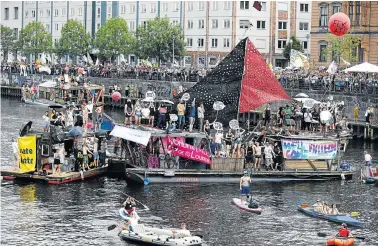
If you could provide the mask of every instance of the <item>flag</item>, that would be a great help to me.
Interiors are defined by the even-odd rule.
[[[47,63],[45,53],[42,53],[40,60],[41,64],[41,65],[45,65]]]
[[[96,64],[94,65],[99,66],[100,64],[100,62],[98,58],[96,60]]]
[[[12,63],[15,59],[13,53],[8,53],[8,56],[7,63]]]
[[[42,65],[39,67],[39,71],[40,73],[45,72],[49,75],[51,74],[51,69],[46,65]]]
[[[21,54],[19,53],[17,53],[17,61],[21,62],[22,60]]]
[[[125,59],[123,54],[120,54],[120,61],[121,63],[125,63],[126,64],[127,63]]]
[[[293,49],[291,49],[290,56],[290,67],[295,67],[299,68],[303,67],[308,68],[309,66],[308,57],[301,52],[297,50]]]
[[[84,55],[82,55],[82,60],[86,63],[88,63],[88,60],[86,56]]]
[[[340,60],[345,64],[343,65],[349,66],[352,64],[350,63],[341,57],[340,56]]]
[[[202,102],[205,107],[205,118],[211,122],[216,119],[224,125],[228,125],[232,119],[237,119],[239,113],[248,112],[259,107],[265,103],[281,100],[290,100],[290,98],[275,77],[262,56],[249,39],[245,38],[239,42],[237,46],[214,68],[199,82],[185,92],[189,93],[191,98],[196,98],[196,101]],[[213,108],[213,104],[217,101],[223,102],[225,108],[217,113]],[[175,98],[179,99],[183,96],[180,94]]]
[[[332,61],[332,62],[328,68],[327,71],[329,74],[335,74],[337,71],[338,67],[336,63],[334,62],[336,61]]]
[[[93,65],[93,61],[91,57],[87,51],[87,59],[89,64],[92,65]]]
[[[253,6],[256,10],[261,11],[262,7],[261,3],[258,1],[254,1],[254,2]]]
[[[49,53],[46,53],[46,59],[48,63],[52,63],[52,59]]]

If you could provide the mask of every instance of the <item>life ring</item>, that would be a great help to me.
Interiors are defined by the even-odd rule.
[[[331,238],[327,240],[327,245],[332,246],[349,246],[354,244],[354,238]]]

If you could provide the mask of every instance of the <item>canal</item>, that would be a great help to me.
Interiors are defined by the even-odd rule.
[[[103,177],[82,182],[56,186],[40,184],[1,183],[1,245],[129,245],[117,236],[117,230],[107,231],[107,227],[121,222],[118,211],[127,194],[133,196],[148,207],[148,210],[139,205],[140,222],[152,226],[177,227],[184,221],[188,228],[198,234],[203,235],[207,245],[325,245],[326,238],[318,237],[317,232],[336,233],[339,225],[306,216],[296,211],[296,206],[303,202],[315,203],[317,199],[339,204],[341,212],[360,212],[360,219],[364,225],[363,229],[353,229],[354,234],[369,238],[364,241],[357,241],[357,245],[378,245],[378,205],[377,186],[359,184],[356,174],[354,180],[346,182],[337,181],[327,182],[282,182],[278,183],[264,182],[254,183],[252,188],[254,196],[264,211],[261,215],[251,214],[238,209],[230,203],[232,198],[238,196],[238,185],[230,184],[205,184],[201,185],[185,184],[153,185],[145,187],[128,187],[124,180]],[[1,103],[1,168],[5,169],[11,166],[9,159],[12,139],[16,139],[21,125],[28,120],[33,120],[33,129],[42,128],[42,116],[46,108],[22,104],[16,100],[2,98]],[[362,150],[372,151],[373,159],[378,159],[378,143],[356,142],[351,143],[344,158],[356,166],[363,162]],[[114,118],[121,118],[118,111],[106,111]]]

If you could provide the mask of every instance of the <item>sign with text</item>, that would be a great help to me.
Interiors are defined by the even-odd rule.
[[[301,140],[289,139],[285,139],[281,141],[283,153],[285,159],[302,159],[319,160],[334,159],[337,157],[337,153],[338,145],[337,141],[331,140]]]
[[[186,143],[181,140],[177,139],[167,136],[167,150],[173,155],[178,156],[192,160],[204,163],[209,165],[213,164],[212,163],[210,159],[210,155],[207,151],[191,145]]]
[[[36,136],[27,136],[23,137],[19,137],[18,139],[19,159],[19,163],[20,171],[28,172],[35,171],[36,163],[37,160],[36,155],[37,150],[36,149]]]

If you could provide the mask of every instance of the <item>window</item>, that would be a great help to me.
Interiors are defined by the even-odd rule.
[[[309,4],[300,4],[300,12],[309,12]]]
[[[265,49],[266,47],[266,45],[267,43],[265,39],[256,39],[255,46],[257,49]]]
[[[320,13],[319,26],[322,27],[327,27],[328,25],[328,6],[324,6],[324,5],[320,7]]]
[[[215,28],[213,29],[218,28],[218,20],[217,19],[213,19],[212,22],[212,28]]]
[[[284,49],[284,48],[286,45],[287,40],[278,40],[278,49]]]
[[[133,21],[129,21],[129,29],[131,30],[135,30],[135,22]]]
[[[350,24],[353,25],[353,21],[354,9],[354,5],[353,1],[350,1],[349,4],[349,14]]]
[[[332,14],[334,14],[340,12],[340,5],[334,5],[332,8]]]
[[[46,16],[49,17],[50,17],[51,14],[51,10],[50,9],[46,9]]]
[[[250,20],[239,20],[239,27],[242,29],[248,29],[251,25],[252,24],[248,21]]]
[[[265,25],[266,21],[257,21],[257,29],[265,29]]]
[[[97,30],[99,30],[101,26],[100,23],[97,23]]]
[[[326,62],[327,60],[325,50],[326,52],[327,45],[323,44],[322,43],[319,47],[319,62]]]
[[[56,37],[54,40],[54,46],[57,46],[58,42],[58,39]]]
[[[299,25],[299,30],[304,31],[308,31],[308,23],[302,22],[300,22]]]
[[[302,41],[302,48],[305,50],[309,49],[308,48],[308,41]]]
[[[43,17],[43,10],[39,10],[39,17]]]
[[[231,1],[224,1],[224,10],[229,10],[231,5]]]
[[[83,15],[83,9],[81,6],[78,10],[78,15],[81,16]]]
[[[228,38],[224,38],[223,43],[223,47],[228,48],[230,47],[230,39]]]
[[[112,6],[108,6],[107,13],[107,18],[112,18]]]
[[[260,2],[261,6],[261,11],[266,11],[266,2]]]
[[[278,30],[287,30],[287,22],[280,22],[282,21],[278,22]]]
[[[216,11],[217,9],[218,11],[218,2],[216,1],[212,1],[212,10]]]
[[[18,39],[18,33],[19,35],[18,28],[14,28],[13,31],[15,38]]]
[[[14,19],[18,19],[19,13],[19,12],[18,9],[19,11],[18,7],[14,7]]]
[[[59,29],[59,24],[57,22],[55,25],[55,30],[58,31]]]
[[[204,27],[204,21],[205,20],[201,19],[199,21],[198,19],[199,26],[198,24],[198,29],[203,29]]]
[[[231,20],[227,19],[225,20],[224,21],[224,28],[226,29],[230,28],[230,21]]]
[[[188,11],[193,11],[193,2],[191,1],[192,2],[188,2],[187,5]]]
[[[28,18],[29,14],[29,12],[27,10],[25,13],[25,18]]]
[[[141,4],[141,13],[146,13],[146,4]]]
[[[205,2],[199,2],[199,10],[203,11],[205,7]]]
[[[141,23],[144,29],[148,28],[147,27],[147,21],[144,21]]]
[[[62,8],[62,16],[66,16],[66,9],[64,8]]]
[[[151,10],[151,13],[155,13],[156,11],[156,4],[155,3],[151,3],[150,8],[151,8],[150,12]]]
[[[191,38],[187,38],[187,47],[192,47],[193,43],[193,39]]]
[[[34,10],[31,11],[32,18],[35,18],[36,16],[36,11]]]
[[[249,1],[240,1],[240,8],[241,10],[245,10],[249,9]]]
[[[121,14],[125,14],[126,12],[126,6],[125,5],[121,5],[121,12],[120,10]]]
[[[97,18],[100,18],[101,10],[100,8],[97,8]]]
[[[188,20],[188,29],[192,29],[193,27],[193,20]]]
[[[360,24],[361,8],[361,3],[362,2],[358,1],[356,3],[356,11],[355,20],[356,26],[359,26]]]
[[[74,9],[75,8],[70,8],[70,16],[74,16],[74,11],[75,13]]]
[[[173,20],[172,23],[173,26],[177,26],[179,23],[179,21],[177,20]]]
[[[4,10],[5,12],[4,16],[4,20],[9,20],[9,8],[5,8]]]
[[[214,38],[216,39],[212,39],[211,45],[212,43],[212,48],[217,48],[218,44],[218,39]]]
[[[168,3],[163,3],[163,10],[161,11],[165,12],[168,12]]]
[[[135,4],[131,4],[130,7],[130,13],[135,13]]]
[[[278,11],[288,11],[288,3],[286,2],[278,2],[277,6],[279,7],[277,7]]]
[[[172,11],[177,12],[179,10],[178,3],[176,2],[173,3]]]
[[[46,24],[46,31],[50,33],[51,29],[50,31],[50,25],[48,24]]]
[[[198,47],[204,47],[204,39],[202,38],[198,38]]]

